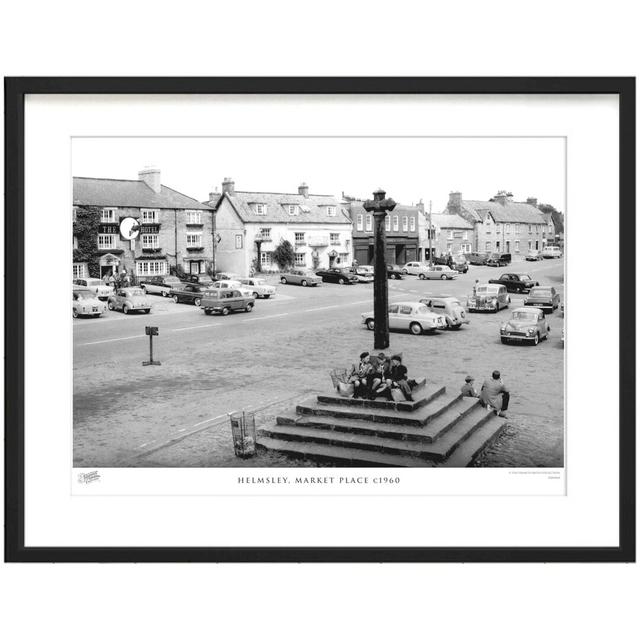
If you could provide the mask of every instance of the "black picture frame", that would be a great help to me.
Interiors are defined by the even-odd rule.
[[[24,77],[5,78],[5,471],[5,561],[16,562],[635,562],[635,451],[635,78],[627,77],[297,77]],[[24,537],[24,342],[24,271],[17,266],[24,264],[25,96],[29,94],[523,94],[616,94],[619,99],[619,155],[620,223],[620,285],[625,297],[620,296],[619,357],[620,390],[619,449],[619,545],[610,547],[342,547],[216,547],[130,547],[26,547]]]

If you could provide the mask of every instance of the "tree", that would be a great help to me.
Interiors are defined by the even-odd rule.
[[[553,223],[555,228],[556,234],[564,233],[564,217],[563,213],[556,210],[554,206],[549,204],[539,204],[538,207],[543,213],[550,213],[552,218]]]
[[[284,270],[293,266],[295,259],[295,252],[291,243],[287,239],[282,239],[280,243],[273,252],[273,258],[281,270]]]

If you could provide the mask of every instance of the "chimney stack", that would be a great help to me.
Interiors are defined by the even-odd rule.
[[[449,200],[447,208],[450,213],[460,214],[462,209],[462,195],[460,191],[455,191],[449,193]]]
[[[213,191],[209,193],[209,202],[217,201],[220,197],[221,195],[220,193],[216,191]]]
[[[498,193],[494,196],[493,200],[498,203],[504,206],[506,205],[508,199],[508,195],[510,195],[505,191],[498,191]]]
[[[160,193],[161,189],[161,179],[160,170],[155,167],[145,167],[144,169],[138,172],[138,179],[143,182],[151,189],[156,193]]]
[[[537,208],[538,204],[538,202],[537,198],[532,197],[528,197],[527,200],[527,204],[528,204]]]
[[[308,185],[304,182],[302,182],[298,188],[298,193],[304,197],[307,198],[309,197],[309,189]]]
[[[235,190],[235,183],[230,177],[226,177],[223,182],[222,185],[222,192],[224,193],[228,193],[229,195],[233,195]]]

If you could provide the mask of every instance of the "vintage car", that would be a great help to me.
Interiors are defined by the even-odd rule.
[[[199,284],[207,286],[213,284],[214,280],[207,274],[202,273],[200,274],[188,274],[183,278],[183,282]]]
[[[458,329],[464,324],[469,324],[470,320],[462,305],[458,299],[453,296],[442,294],[426,294],[426,296],[420,299],[419,302],[426,305],[432,312],[444,316],[447,324],[447,327],[451,329]]]
[[[491,253],[486,259],[484,263],[487,266],[493,266],[497,267],[502,266],[506,266],[511,263],[512,257],[510,253],[503,253],[505,254],[497,253]]]
[[[543,248],[542,253],[542,257],[546,259],[558,258],[562,258],[562,252],[559,246],[554,246],[550,245]]]
[[[214,289],[227,289],[238,290],[245,296],[249,296],[254,297],[252,288],[244,285],[238,280],[221,280],[219,281],[213,282],[209,288]]]
[[[445,265],[433,265],[428,268],[424,273],[420,274],[419,278],[428,279],[432,279],[451,280],[457,278],[458,272]]]
[[[508,292],[519,293],[528,293],[532,287],[539,285],[539,282],[533,280],[528,274],[516,273],[504,273],[498,278],[487,281],[491,284],[501,284],[505,286]]]
[[[402,272],[405,274],[421,276],[423,274],[427,271],[429,267],[429,263],[421,262],[414,261],[412,262],[407,262],[402,268]]]
[[[239,280],[242,278],[239,274],[232,272],[216,272],[213,279],[217,281],[222,280]]]
[[[538,250],[534,249],[529,249],[526,254],[525,259],[527,261],[538,261],[543,260],[543,256],[542,255]]]
[[[448,266],[452,269],[461,273],[466,273],[469,268],[469,263],[464,254],[461,254],[454,256],[450,254],[443,254],[434,258],[433,262],[438,265],[444,265]]]
[[[419,302],[411,301],[394,303],[388,306],[389,324],[389,329],[402,330],[408,330],[415,335],[419,335],[425,332],[434,332],[437,330],[443,330],[447,328],[446,319],[441,315],[431,312],[427,306]],[[374,311],[361,314],[363,324],[370,330],[374,330],[375,326],[374,315]]]
[[[488,311],[496,313],[503,308],[508,307],[511,300],[504,285],[490,284],[481,284],[476,286],[475,290],[475,294],[469,297],[467,307],[469,312]]]
[[[469,264],[476,265],[480,266],[485,264],[485,262],[488,257],[488,253],[481,253],[475,252],[471,253],[464,254]]]
[[[86,288],[77,286],[73,288],[72,301],[72,314],[75,319],[81,316],[99,316],[106,312],[107,305],[98,299],[94,292]]]
[[[280,275],[280,282],[283,284],[293,284],[300,285],[304,287],[309,286],[316,286],[322,282],[322,278],[313,273],[313,272],[302,269],[293,269]]]
[[[167,275],[162,276],[147,276],[139,278],[139,285],[147,294],[160,294],[164,297],[170,295],[172,289],[180,288],[182,286],[179,277]]]
[[[243,278],[239,280],[242,288],[251,291],[253,297],[256,298],[262,297],[267,299],[276,295],[276,289],[274,286],[268,285],[266,280],[263,278],[249,277],[251,278]]]
[[[201,299],[206,291],[210,290],[210,287],[193,283],[189,283],[171,291],[171,296],[176,303],[192,303],[197,306],[201,306]]]
[[[321,277],[323,282],[336,283],[343,285],[346,284],[354,284],[358,282],[357,276],[345,268],[336,268],[332,267],[327,269],[316,271],[316,275]]]
[[[100,300],[105,301],[113,294],[114,290],[110,285],[105,285],[103,281],[97,278],[79,278],[73,280],[73,284],[83,288],[90,289]]]
[[[152,306],[147,297],[143,289],[139,287],[127,287],[117,289],[108,299],[108,308],[111,310],[120,310],[125,314],[136,312],[150,313]]]
[[[404,275],[402,269],[398,265],[394,264],[387,264],[387,275],[388,279],[403,279]]]
[[[254,309],[255,300],[252,294],[248,295],[243,295],[238,289],[216,289],[211,288],[204,290],[200,305],[207,316],[216,313],[223,315],[227,315],[232,311],[241,311],[250,312]]]
[[[512,342],[530,342],[534,345],[538,344],[540,340],[548,338],[550,328],[546,321],[544,313],[541,309],[534,309],[526,307],[521,307],[512,311],[510,319],[501,325],[500,332],[501,342],[505,344]]]
[[[374,274],[373,267],[366,265],[361,265],[363,266],[352,267],[348,270],[355,275],[360,283],[370,283],[374,281]]]
[[[551,313],[560,306],[560,296],[555,287],[549,286],[537,286],[532,288],[528,296],[524,301],[524,306],[533,306],[538,307],[547,312]]]

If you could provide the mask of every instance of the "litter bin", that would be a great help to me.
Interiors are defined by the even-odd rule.
[[[229,413],[235,456],[242,458],[248,458],[254,456],[256,452],[256,444],[255,413],[239,412]]]

